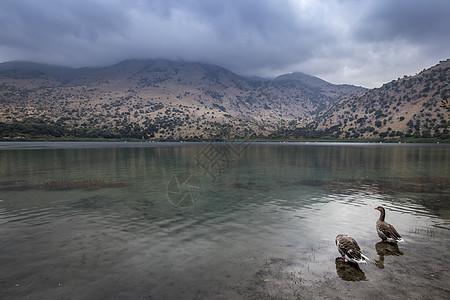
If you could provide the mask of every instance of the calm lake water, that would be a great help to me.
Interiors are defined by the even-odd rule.
[[[0,143],[0,299],[332,299],[363,298],[372,299],[439,299],[450,298],[450,238],[450,145],[299,143],[37,143]],[[370,263],[358,266],[335,260],[339,255],[333,241],[338,233],[349,234],[357,240]],[[373,208],[382,204],[387,210],[386,220],[395,226],[407,242],[396,245],[380,243],[374,225],[380,213]]]

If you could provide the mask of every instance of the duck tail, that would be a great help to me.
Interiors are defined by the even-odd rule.
[[[363,261],[364,259],[364,262],[370,261],[370,259],[366,256],[362,254],[361,255]]]
[[[365,255],[361,254],[361,258],[357,259],[354,258],[352,259],[351,260],[356,263],[367,263],[367,261],[370,261]]]

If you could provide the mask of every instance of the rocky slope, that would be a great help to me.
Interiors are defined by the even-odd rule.
[[[367,89],[348,85],[334,85],[315,77],[300,73],[282,75],[274,80],[242,77],[220,67],[205,64],[157,60],[128,60],[109,67],[76,69],[25,62],[9,62],[0,64],[0,121],[3,125],[3,137],[45,135],[45,127],[49,130],[48,135],[59,136],[70,135],[96,137],[122,137],[176,139],[247,138],[258,136],[266,136],[277,130],[292,129],[310,124],[318,114],[328,110],[339,100],[362,95]]]
[[[330,136],[345,138],[372,138],[427,137],[449,138],[449,110],[448,101],[450,97],[450,60],[446,60],[433,67],[425,70],[414,76],[405,77],[388,83],[379,88],[370,90],[364,94],[343,99],[333,104],[329,109],[318,114],[317,119],[312,123],[315,130],[326,130]]]

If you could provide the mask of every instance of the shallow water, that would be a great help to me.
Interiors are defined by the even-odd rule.
[[[428,145],[259,143],[0,143],[0,299],[278,299],[317,298],[345,299],[349,298],[396,299],[400,293],[407,299],[450,298],[449,254],[450,244],[450,147],[445,145]],[[339,255],[333,240],[340,233],[349,234],[357,240],[371,263],[358,266],[336,260]],[[374,227],[380,213],[373,208],[381,204],[387,208],[386,220],[394,225],[407,242],[397,245],[381,244]]]

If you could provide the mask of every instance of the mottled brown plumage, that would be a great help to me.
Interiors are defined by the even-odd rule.
[[[380,211],[380,216],[376,223],[376,228],[378,235],[382,240],[384,242],[388,241],[389,242],[404,242],[403,238],[401,236],[393,226],[385,221],[385,211],[384,207],[380,206],[374,208]]]
[[[336,236],[335,242],[339,252],[344,260],[347,258],[347,260],[358,263],[364,263],[369,259],[361,253],[361,250],[358,244],[355,239],[347,235],[341,234],[340,234]]]

